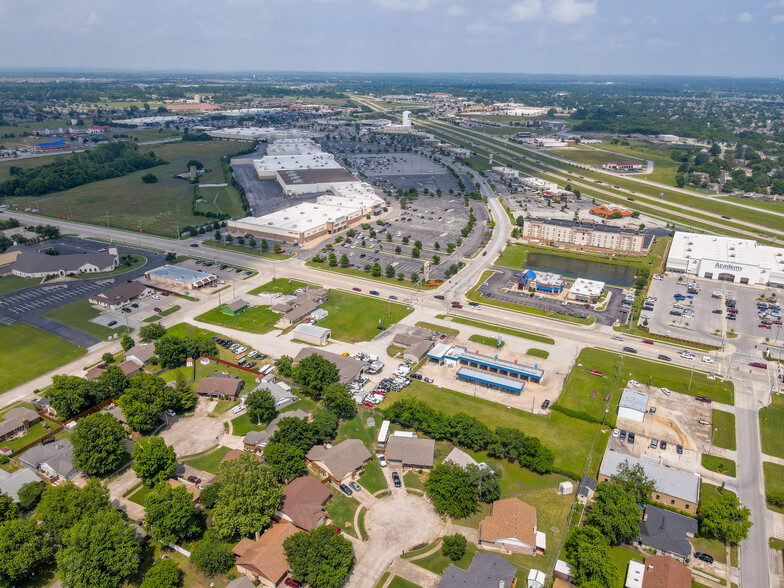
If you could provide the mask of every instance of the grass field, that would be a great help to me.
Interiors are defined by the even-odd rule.
[[[325,508],[334,525],[340,527],[343,532],[347,533],[356,538],[360,537],[353,523],[355,513],[360,504],[356,499],[347,496],[340,491],[330,485],[329,487],[332,493],[332,497],[328,502]]]
[[[674,391],[692,395],[705,395],[719,402],[734,404],[733,383],[716,380],[708,380],[705,374],[697,373],[693,375],[691,388],[687,392],[687,387],[691,374],[687,369],[670,366],[664,369],[661,364],[624,354],[622,366],[619,354],[592,348],[585,348],[581,352],[565,383],[557,403],[569,409],[584,412],[598,419],[602,419],[607,403],[603,402],[605,394],[610,394],[607,422],[611,424],[615,423],[615,410],[622,391],[629,379],[634,379],[642,383],[657,387],[666,387]],[[600,377],[590,374],[588,370],[597,370],[603,372],[605,376]],[[591,390],[596,390],[597,394],[592,399]]]
[[[619,160],[618,155],[587,146],[577,146],[573,148],[559,149],[557,155],[562,158],[578,163],[589,165],[598,165]]]
[[[147,495],[152,491],[152,488],[146,486],[142,486],[141,488],[128,497],[128,500],[137,504],[144,506]]]
[[[525,355],[546,359],[550,356],[548,351],[535,348],[529,348]]]
[[[232,424],[233,435],[239,436],[243,436],[252,431],[260,431],[266,428],[267,424],[258,425],[251,421],[247,411],[231,420]],[[317,408],[317,404],[308,398],[304,398],[296,402],[283,408],[280,412],[282,414],[296,410],[308,411]]]
[[[207,472],[217,476],[219,467],[221,461],[231,450],[230,448],[221,446],[211,453],[185,462],[188,465],[199,470]]]
[[[3,375],[0,379],[0,392],[6,391],[71,361],[85,354],[86,350],[72,343],[28,325],[21,323],[13,325],[0,325],[0,355],[3,359],[4,370]]]
[[[555,412],[548,417],[533,414],[517,409],[508,409],[503,405],[418,381],[413,381],[408,387],[393,396],[394,400],[406,398],[417,398],[425,401],[433,408],[448,414],[464,412],[477,418],[493,429],[498,426],[519,428],[528,435],[536,436],[556,453],[555,466],[580,474],[585,471],[586,462],[589,455],[593,455],[590,475],[595,475],[601,460],[599,456],[603,453],[610,431],[601,432],[599,425],[577,419]]]
[[[40,278],[25,278],[11,274],[9,274],[0,278],[0,295],[6,294],[42,283]]]
[[[765,480],[765,485],[766,493],[777,492],[784,492],[784,466],[770,462],[763,462],[763,468]],[[784,509],[778,507],[774,507],[768,504],[768,508],[776,512],[784,514]]]
[[[732,460],[707,454],[703,453],[702,456],[702,464],[706,469],[732,477],[736,477],[736,463]]]
[[[387,588],[420,588],[418,585],[403,578],[398,576],[394,576],[387,586]]]
[[[256,295],[266,292],[271,293],[289,294],[298,289],[307,287],[320,288],[320,285],[289,279],[279,278],[266,283],[250,291],[249,294]]]
[[[721,196],[715,198],[716,200],[740,203],[767,211],[784,212],[784,202],[778,201],[760,201],[730,196]]]
[[[373,297],[358,295],[331,289],[326,302],[321,307],[328,312],[329,316],[319,322],[319,326],[331,329],[333,338],[346,342],[353,343],[370,340],[380,332],[376,328],[379,323],[386,327],[390,327],[412,312],[404,305]]]
[[[539,334],[501,326],[499,331],[503,334],[528,339],[547,344],[554,344],[555,342],[552,338]],[[499,326],[494,324],[456,316],[452,316],[450,321],[457,323],[498,332]]]
[[[784,421],[784,396],[778,395],[773,395],[771,404],[759,411],[759,415],[761,434],[762,452],[772,456],[784,458],[784,427],[781,426]]]
[[[469,341],[484,345],[495,348],[503,348],[506,343],[502,340],[500,346],[498,346],[496,337],[489,337],[481,335],[475,334],[470,336],[469,337]]]
[[[735,414],[715,409],[714,408],[712,415],[713,428],[716,430],[713,441],[714,445],[727,449],[736,450]]]
[[[275,313],[269,310],[269,306],[254,306],[235,316],[226,315],[217,307],[210,310],[196,317],[197,321],[247,332],[261,334],[269,332],[281,317],[280,313]]]
[[[414,325],[420,328],[444,334],[451,337],[457,336],[460,332],[456,329],[442,326],[422,321],[419,321]]]
[[[198,360],[195,364],[195,379],[197,382],[204,378],[216,373],[227,373],[245,381],[245,386],[244,390],[248,391],[255,387],[255,381],[256,376],[252,373],[241,370],[213,362],[211,362],[207,365],[202,365]],[[182,373],[186,380],[194,379],[194,368],[182,366],[165,372],[161,375],[167,382],[175,380],[178,373]]]
[[[462,558],[456,561],[452,561],[451,559],[444,555],[441,549],[439,549],[430,555],[423,558],[411,560],[411,563],[437,574],[442,574],[447,567],[452,564],[463,569],[467,569],[478,549],[476,544],[469,541],[466,546],[466,551]]]
[[[372,493],[382,490],[387,489],[388,485],[377,459],[373,458],[365,466],[358,480],[361,486]]]
[[[125,324],[119,324],[113,328],[106,327],[89,321],[100,315],[100,311],[96,309],[89,303],[88,299],[85,298],[44,314],[44,316],[61,323],[72,327],[97,338],[105,340],[110,336],[116,333],[121,334],[125,333],[127,329]],[[124,323],[124,321],[118,321],[118,323]]]
[[[42,215],[53,217],[59,215],[80,222],[97,225],[106,226],[107,212],[111,227],[144,232],[170,237],[176,237],[178,221],[181,228],[188,224],[199,225],[205,223],[205,218],[191,215],[191,204],[194,186],[189,181],[175,178],[176,174],[185,172],[187,160],[196,159],[204,163],[209,171],[200,178],[200,183],[223,183],[223,175],[220,157],[237,150],[237,144],[233,142],[209,141],[205,142],[175,142],[139,148],[146,150],[150,149],[170,163],[147,170],[140,170],[122,177],[90,183],[67,191],[44,196],[15,198],[14,204],[23,206],[30,202],[37,202]],[[213,203],[215,189],[204,189],[202,196],[206,201],[203,210],[217,211]],[[153,184],[143,184],[141,176],[151,172],[155,174],[159,181]],[[236,203],[229,205],[227,200],[220,206],[230,212],[240,210],[238,197],[235,192]]]
[[[638,552],[632,551],[621,546],[617,546],[610,548],[610,556],[618,571],[617,581],[614,588],[624,588],[627,572],[629,562],[633,560],[640,561],[640,562],[644,561],[644,556]]]

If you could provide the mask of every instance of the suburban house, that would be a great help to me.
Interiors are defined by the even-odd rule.
[[[283,547],[283,542],[286,538],[300,531],[295,526],[286,521],[274,524],[254,540],[244,538],[233,548],[232,552],[236,557],[236,567],[240,573],[268,588],[275,588],[283,579],[289,570]]]
[[[47,397],[32,399],[32,403],[37,410],[41,412],[45,413],[50,416],[57,416],[57,411],[51,405],[51,399]]]
[[[91,368],[85,373],[84,378],[88,380],[97,380],[106,370],[105,368],[96,366],[96,367]]]
[[[304,359],[314,354],[319,355],[324,358],[335,364],[339,371],[340,383],[346,384],[360,377],[368,365],[361,361],[317,348],[308,347],[301,349],[294,359],[294,363],[298,363]]]
[[[479,543],[483,548],[496,549],[505,553],[519,553],[534,555],[537,549],[542,550],[546,549],[546,537],[544,533],[537,530],[537,518],[536,509],[516,498],[508,498],[493,502],[492,513],[481,522]]]
[[[242,577],[233,580],[226,585],[226,588],[256,588],[255,584],[246,576],[240,576]]]
[[[326,478],[337,483],[341,483],[347,478],[359,472],[372,457],[365,445],[359,439],[347,439],[336,445],[316,445],[306,455],[307,460],[315,467],[321,477]]]
[[[652,555],[645,558],[645,568],[643,578],[642,588],[690,588],[692,585],[692,574],[690,569],[685,565],[679,561],[671,557],[664,555]]]
[[[153,294],[154,290],[146,285],[136,281],[129,281],[92,296],[88,299],[91,304],[97,305],[107,309],[116,310],[134,302],[136,300],[148,297]]]
[[[700,492],[700,476],[693,473],[689,473],[651,463],[612,451],[608,448],[605,453],[599,471],[598,482],[611,481],[616,474],[619,465],[624,462],[628,462],[629,466],[640,465],[644,471],[646,476],[654,481],[656,487],[651,497],[656,502],[685,511],[696,513]]]
[[[281,504],[276,516],[293,524],[302,530],[309,531],[321,525],[327,517],[324,507],[332,496],[331,490],[312,476],[302,476],[289,483],[284,489]]]
[[[131,377],[138,374],[142,371],[141,366],[136,361],[127,360],[116,365],[126,376]]]
[[[73,447],[70,441],[65,438],[46,445],[38,445],[28,450],[19,457],[19,461],[25,466],[33,470],[41,472],[54,483],[64,482],[75,478],[80,472],[73,466]]]
[[[685,559],[691,557],[692,547],[688,539],[694,537],[698,529],[698,523],[695,519],[648,504],[645,508],[644,514],[639,526],[640,534],[637,543],[645,548],[655,549],[659,553],[673,556],[680,559]]]
[[[240,393],[246,381],[234,376],[219,374],[214,374],[200,380],[197,386],[196,391],[199,396],[204,396],[214,398],[236,400]]]
[[[299,409],[294,411],[279,414],[261,431],[249,431],[243,439],[243,443],[244,449],[256,452],[260,452],[266,445],[277,430],[279,422],[284,418],[291,418],[308,419],[308,413]]]
[[[42,480],[32,471],[26,468],[22,468],[11,473],[9,473],[4,470],[0,469],[0,493],[10,496],[15,501],[19,500],[18,491],[26,484],[32,482],[38,482]]]
[[[155,355],[155,344],[143,344],[134,346],[125,353],[124,357],[126,361],[132,361],[141,366],[147,365]]]
[[[454,447],[444,460],[444,463],[449,462],[462,468],[466,469],[468,465],[473,465],[479,467],[479,464],[470,455],[459,448]]]
[[[278,410],[299,400],[299,399],[291,390],[289,385],[282,381],[276,382],[274,375],[270,374],[263,377],[261,381],[250,393],[260,389],[265,389],[270,393],[274,400],[276,410]]]
[[[407,433],[396,431],[389,439],[386,448],[386,458],[390,465],[422,469],[428,469],[433,467],[435,447],[435,440],[419,438],[415,437],[413,433]]]
[[[0,422],[0,441],[2,441],[26,434],[30,427],[37,423],[41,420],[41,416],[36,412],[27,408],[21,407],[17,407],[9,410],[4,413]]]
[[[443,573],[437,588],[513,588],[515,584],[515,576],[518,569],[497,554],[477,552],[474,556],[467,570],[463,570],[453,564],[449,565]]]

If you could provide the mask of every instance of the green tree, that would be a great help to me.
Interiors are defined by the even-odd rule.
[[[105,364],[110,364],[114,362],[114,356],[111,352],[107,352],[102,355],[101,361]]]
[[[419,258],[421,253],[420,249],[416,247],[415,246],[412,250],[411,254],[413,258]]]
[[[73,457],[75,465],[89,475],[102,475],[116,470],[123,461],[125,451],[124,446],[125,431],[120,423],[115,417],[108,413],[97,412],[80,419],[77,423],[71,441],[73,445]]]
[[[110,398],[118,398],[122,395],[129,385],[130,380],[117,365],[109,365],[99,377],[93,388],[93,401],[100,402]]]
[[[313,588],[340,588],[353,567],[354,559],[352,545],[348,540],[337,534],[334,528],[326,525],[321,526],[309,532],[300,532],[286,538],[283,543],[285,554],[295,580],[306,583]]]
[[[143,341],[148,341],[157,340],[163,337],[166,333],[166,329],[164,326],[157,323],[151,323],[148,325],[142,326],[139,331],[139,335]]]
[[[580,528],[574,528],[569,532],[564,545],[565,560],[571,565],[575,583],[580,586],[586,586],[590,581],[603,588],[612,588],[618,584],[618,571],[610,555],[607,539],[595,527],[587,526]]]
[[[332,383],[324,391],[322,395],[322,403],[327,410],[335,414],[340,418],[349,418],[355,415],[357,412],[356,404],[349,392],[346,385],[339,383]]]
[[[72,588],[115,588],[120,586],[136,572],[139,564],[140,545],[133,527],[123,519],[123,514],[113,509],[105,509],[85,517],[64,534],[64,547],[58,552],[56,557],[59,571],[63,584]]]
[[[280,244],[279,243],[275,243],[273,250],[276,253],[280,253],[282,250],[282,248]]]
[[[432,259],[434,264],[436,264],[436,265],[440,263],[441,259],[439,255],[433,255]]]
[[[628,492],[634,496],[636,502],[643,504],[647,504],[650,500],[651,494],[655,488],[655,482],[645,474],[645,471],[641,464],[630,465],[628,461],[625,460],[618,465],[616,475],[613,480],[618,483]]]
[[[166,483],[158,483],[145,499],[145,513],[144,526],[152,537],[164,545],[194,536],[199,530],[199,523],[191,495],[184,485],[173,487]]]
[[[295,446],[306,452],[312,448],[316,441],[314,430],[306,420],[295,417],[286,417],[279,420],[277,429],[270,439],[270,443],[280,443]]]
[[[227,572],[234,564],[234,558],[229,547],[223,543],[215,529],[211,529],[206,532],[202,538],[191,551],[190,558],[194,565],[206,575],[210,575]]]
[[[302,448],[284,443],[268,443],[264,450],[264,459],[266,463],[272,471],[275,478],[278,482],[285,483],[306,473],[305,453]]]
[[[88,408],[92,405],[92,389],[91,382],[79,377],[73,376],[54,375],[52,384],[47,391],[52,406],[57,412],[58,417],[63,420],[70,419]]]
[[[415,284],[419,282],[419,274],[415,272],[413,272],[410,276],[410,278],[411,282]]]
[[[436,241],[434,244],[434,249],[438,251],[439,249],[440,251],[440,243]]]
[[[277,415],[277,411],[275,407],[275,400],[267,389],[257,389],[250,393],[245,402],[250,419],[257,424],[268,423],[274,419]]]
[[[102,485],[98,479],[93,478],[86,484],[84,488],[80,488],[71,483],[58,486],[47,486],[35,511],[36,517],[41,521],[42,525],[47,532],[53,535],[55,542],[62,543],[66,532],[83,518],[91,516],[101,510],[112,509],[108,499],[108,489]]]
[[[220,491],[220,484],[213,482],[201,490],[199,498],[199,503],[205,508],[212,508],[217,501]]]
[[[616,545],[630,541],[639,535],[639,524],[641,517],[641,512],[636,502],[634,495],[628,491],[620,484],[613,482],[604,482],[597,485],[593,503],[586,524],[596,527],[601,531],[611,545]]]
[[[524,226],[525,220],[525,219],[522,215],[518,215],[515,220],[515,224],[520,227]]]
[[[721,148],[717,143],[713,143],[710,148],[709,152],[711,156],[715,157],[720,155],[721,153]]]
[[[213,510],[213,523],[222,538],[248,537],[257,531],[262,531],[270,524],[272,517],[280,505],[283,490],[278,485],[270,468],[259,463],[255,455],[250,452],[243,452],[239,457],[221,464],[218,478],[221,488],[218,500]]]
[[[205,166],[199,161],[194,159],[190,159],[185,166],[187,170],[191,167],[196,167],[198,171],[198,169],[204,169]]]
[[[44,482],[39,481],[29,482],[23,485],[18,492],[19,506],[25,511],[29,511],[35,508],[39,502],[47,486]]]
[[[0,492],[0,523],[15,519],[19,516],[19,507],[9,495]]]
[[[337,258],[335,253],[331,251],[328,257],[328,263],[330,267],[336,267],[338,264]]]
[[[148,184],[157,183],[158,179],[156,175],[151,173],[148,173],[141,176],[141,179],[143,183]]]
[[[373,277],[380,277],[382,274],[382,269],[379,263],[375,263],[372,267],[371,273]]]
[[[328,442],[333,440],[337,433],[339,421],[338,416],[327,410],[317,410],[313,416],[309,426],[313,434],[314,445]]]
[[[475,512],[477,505],[477,490],[466,472],[459,466],[449,463],[436,465],[431,471],[425,483],[426,492],[433,502],[434,507],[441,513],[446,513],[455,518],[464,518]]]
[[[348,257],[345,253],[341,256],[340,261],[340,266],[343,268],[347,268],[350,264],[349,258]]]
[[[121,340],[121,346],[124,351],[127,351],[133,347],[134,347],[135,343],[133,339],[130,335],[126,333],[123,336]]]
[[[269,249],[269,246],[267,241],[265,240],[267,239],[262,239],[261,244],[261,250],[265,252]]]
[[[337,367],[330,361],[314,353],[301,361],[293,368],[293,378],[310,396],[320,396],[329,385],[333,383],[339,382],[339,373]]]
[[[182,573],[178,563],[168,557],[167,559],[156,560],[154,565],[147,571],[139,588],[177,588],[182,585]]]
[[[501,495],[500,485],[501,473],[489,467],[485,468],[480,468],[473,464],[469,464],[466,468],[466,472],[474,485],[477,489],[479,500],[485,503],[491,503],[499,499]]]
[[[181,369],[176,374],[174,387],[167,386],[165,391],[166,403],[167,407],[179,412],[184,412],[190,410],[196,403],[198,397],[194,387],[188,383]]]
[[[402,252],[402,248],[400,246],[396,246],[394,250],[394,251],[396,254],[400,254]]]
[[[446,536],[442,538],[442,553],[452,561],[458,561],[465,555],[467,544],[466,537],[459,533],[455,533],[454,535]]]
[[[415,247],[419,249],[421,249],[423,246],[422,242],[420,240],[416,240],[414,244]]]
[[[722,491],[719,497],[706,503],[699,508],[698,513],[700,521],[700,534],[710,536],[736,544],[747,538],[752,524],[750,520],[750,509],[741,504],[736,494],[726,491]]]
[[[390,264],[388,264],[385,269],[385,273],[386,277],[391,278],[395,276],[395,271],[394,267]]]
[[[52,558],[53,552],[51,538],[46,535],[35,519],[13,519],[4,523],[0,524],[0,586],[13,586],[35,576],[36,571]]]
[[[145,485],[151,487],[165,481],[173,476],[176,471],[176,456],[172,446],[167,446],[164,440],[159,437],[141,438],[134,447],[133,452],[134,463],[132,467],[138,478],[142,480]]]
[[[399,272],[397,275],[397,279],[400,281],[404,280],[405,276],[403,272]]]
[[[293,359],[287,355],[283,355],[275,364],[278,369],[278,373],[281,377],[288,378],[292,376],[293,370]]]
[[[166,395],[164,378],[145,373],[131,377],[130,386],[118,400],[118,404],[129,426],[135,431],[146,433],[153,431],[159,424],[159,418],[165,408],[165,401]]]

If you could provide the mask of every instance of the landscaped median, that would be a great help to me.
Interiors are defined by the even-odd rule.
[[[736,463],[732,460],[703,453],[701,459],[703,467],[711,471],[723,474],[727,476],[734,477],[736,476]]]
[[[411,276],[405,276],[402,280],[395,277],[377,276],[373,276],[371,272],[367,272],[362,269],[357,269],[353,267],[330,266],[327,262],[318,263],[311,260],[304,265],[311,268],[334,273],[338,273],[349,276],[363,278],[361,279],[383,283],[401,288],[405,288],[414,290],[419,289],[419,285],[415,284],[408,278]],[[422,288],[426,290],[434,288],[438,286],[438,285],[423,285]],[[417,272],[420,276],[422,272]]]
[[[443,319],[447,319],[453,322],[491,331],[495,331],[504,334],[536,341],[538,342],[552,345],[555,344],[555,340],[549,337],[535,333],[502,326],[492,323],[466,318],[461,316],[451,315],[448,317],[445,315],[436,315],[436,318]]]
[[[501,348],[505,345],[505,341],[501,341],[499,346],[497,337],[490,337],[482,335],[474,334],[469,336],[468,340],[472,342],[491,347],[496,348]]]
[[[761,443],[763,453],[776,457],[784,458],[784,425],[784,396],[778,395],[773,395],[771,404],[759,411],[759,417],[761,433]]]

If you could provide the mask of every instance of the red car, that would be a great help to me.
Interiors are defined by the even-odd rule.
[[[364,400],[362,404],[368,407],[374,407],[374,404],[370,402]]]
[[[187,480],[195,484],[199,484],[201,483],[201,479],[199,477],[191,475],[192,476],[188,476]]]
[[[161,296],[165,296],[166,297],[170,295],[166,292],[160,292]]]
[[[772,326],[768,324],[762,323],[761,322],[758,326],[758,327],[768,329],[772,329]]]
[[[334,525],[328,525],[336,531],[336,534],[341,534],[341,529],[338,527]]]
[[[162,309],[158,307],[156,307],[155,306],[154,311],[158,313],[162,312]]]
[[[655,343],[651,340],[643,340],[642,342],[646,344],[648,344],[652,345]]]
[[[361,289],[357,287],[355,287],[351,289],[353,289],[353,291],[361,292]]]
[[[604,399],[605,402],[608,402],[610,399],[610,394],[605,394]]]
[[[752,367],[763,369],[767,369],[767,364],[760,362],[753,362],[749,363],[749,366]]]
[[[592,375],[600,376],[601,377],[603,376],[603,372],[598,370],[594,370],[592,369],[588,372]]]
[[[290,586],[293,588],[298,588],[300,587],[300,583],[292,578],[286,578],[284,583],[286,584],[284,585]]]

